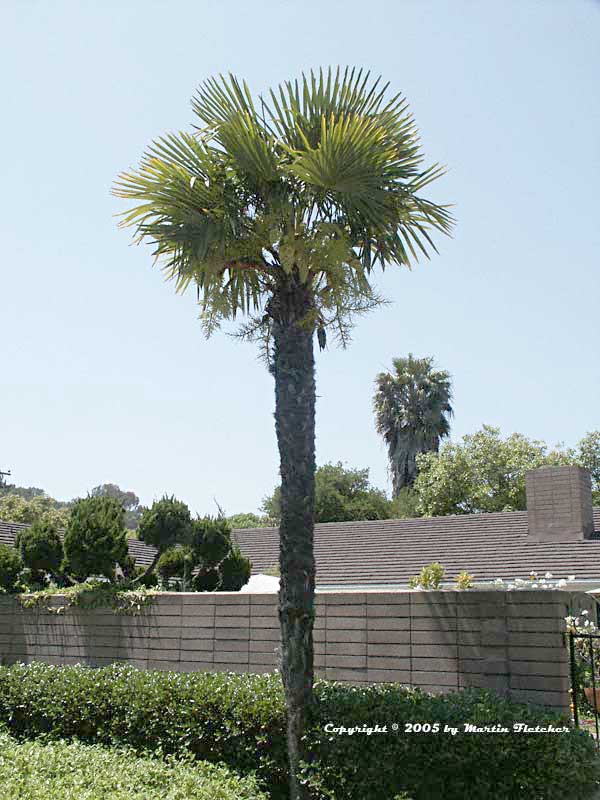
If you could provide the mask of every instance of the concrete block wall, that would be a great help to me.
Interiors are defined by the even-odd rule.
[[[317,594],[314,640],[316,676],[359,685],[395,681],[439,693],[471,687],[491,688],[515,699],[565,710],[569,705],[569,667],[564,632],[564,616],[586,608],[595,614],[595,602],[589,595],[560,591],[394,592],[370,591],[362,592],[325,592]],[[69,608],[56,615],[45,610],[23,609],[15,598],[0,598],[0,662],[7,663],[40,661],[57,664],[83,663],[99,667],[121,660],[144,670],[270,672],[278,667],[280,640],[276,595],[164,593],[156,596],[151,606],[135,617],[118,615],[107,609],[83,610]],[[58,608],[64,601],[57,596],[52,602]]]

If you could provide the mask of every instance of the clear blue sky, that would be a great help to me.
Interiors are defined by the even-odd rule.
[[[193,120],[189,100],[202,79],[227,70],[246,78],[256,92],[317,65],[358,64],[381,74],[407,97],[420,129],[427,159],[447,164],[450,172],[436,187],[433,199],[454,202],[457,225],[454,239],[439,240],[440,255],[409,270],[390,269],[378,286],[394,303],[360,322],[348,351],[328,350],[318,356],[317,462],[335,460],[370,469],[374,484],[387,488],[386,452],[375,434],[371,406],[374,376],[400,354],[431,355],[454,376],[456,438],[487,423],[549,441],[573,444],[588,430],[600,428],[600,227],[598,223],[600,172],[600,5],[591,0],[483,2],[381,0],[337,2],[235,2],[122,0],[118,2],[0,0],[0,72],[2,84],[1,171],[2,273],[0,287],[0,468],[10,468],[18,485],[36,485],[65,500],[109,480],[137,492],[146,504],[166,491],[175,493],[199,513],[215,512],[214,496],[228,513],[254,509],[279,480],[273,421],[273,385],[252,347],[219,334],[208,342],[202,336],[192,295],[176,296],[143,248],[130,246],[130,233],[117,230],[114,216],[124,205],[108,193],[118,172],[136,164],[149,141],[168,131],[188,128]]]

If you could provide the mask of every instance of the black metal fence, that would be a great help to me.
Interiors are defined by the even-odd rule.
[[[600,744],[599,725],[600,675],[596,670],[600,670],[600,633],[593,633],[589,634],[569,632],[570,671],[571,675],[571,690],[574,725],[580,728],[580,717],[583,711],[593,716],[593,723],[595,730],[596,748]]]

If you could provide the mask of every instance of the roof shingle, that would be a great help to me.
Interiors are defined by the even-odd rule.
[[[547,543],[532,542],[527,533],[527,511],[428,518],[376,521],[325,523],[315,525],[314,546],[317,573],[316,586],[378,586],[384,584],[405,584],[427,564],[436,561],[445,566],[447,579],[455,579],[460,571],[467,570],[478,581],[491,581],[498,577],[509,581],[517,577],[526,578],[533,569],[542,575],[549,571],[558,579],[574,573],[581,580],[600,579],[600,537],[575,542]],[[251,559],[254,573],[264,571],[278,562],[279,534],[276,528],[234,530],[234,535],[243,554]],[[600,532],[600,509],[594,509],[595,530]]]
[[[573,573],[578,580],[600,580],[600,508],[594,510],[595,533],[592,539],[566,542],[532,542],[527,533],[527,511],[397,520],[325,523],[315,525],[314,542],[317,587],[373,587],[385,585],[404,585],[426,565],[437,560],[444,566],[448,580],[454,580],[460,571],[466,570],[479,582],[493,581],[497,577],[512,581],[515,577],[526,578],[533,569],[541,575],[549,571],[558,579]],[[279,533],[277,528],[235,529],[233,535],[243,554],[252,561],[252,574],[262,573],[279,562]],[[153,560],[156,549],[136,539],[128,539],[129,553],[140,566],[148,566]],[[28,525],[0,522],[0,543],[13,545],[16,532]]]

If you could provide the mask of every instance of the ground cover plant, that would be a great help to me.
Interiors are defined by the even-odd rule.
[[[586,800],[600,784],[600,763],[590,735],[573,729],[566,733],[463,733],[463,724],[511,726],[515,723],[562,727],[567,722],[549,711],[510,702],[486,691],[475,690],[435,697],[391,683],[360,688],[317,680],[315,684],[315,704],[308,717],[305,745],[308,758],[302,769],[302,783],[313,800],[390,800],[405,793],[414,800],[492,800]],[[34,664],[0,667],[0,721],[21,741],[32,737],[75,738],[87,743],[134,748],[139,753],[149,753],[159,746],[164,754],[190,755],[203,761],[222,762],[238,774],[247,775],[254,771],[271,800],[281,800],[288,796],[284,696],[280,675],[189,674],[139,671],[129,666],[117,665],[101,669]],[[405,723],[436,723],[458,728],[456,735],[432,732],[405,732]],[[373,728],[386,725],[388,732],[367,734],[361,727]],[[332,728],[354,729],[352,736]]]
[[[194,764],[179,761],[175,759],[143,758],[126,750],[66,741],[46,742],[19,742],[0,730],[0,792],[3,800],[266,800],[266,796],[258,788],[253,777],[239,777],[226,768],[206,763]]]

